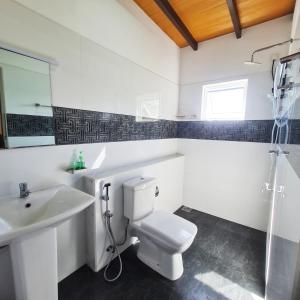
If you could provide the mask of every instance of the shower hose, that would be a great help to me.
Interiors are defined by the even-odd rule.
[[[123,268],[122,261],[120,253],[118,249],[118,246],[120,246],[124,245],[127,239],[127,232],[129,221],[128,219],[126,225],[124,238],[122,242],[118,243],[117,243],[112,230],[111,225],[111,219],[113,215],[110,211],[110,210],[106,209],[106,211],[104,215],[106,231],[109,238],[110,244],[109,248],[108,246],[108,251],[110,251],[110,258],[108,263],[104,271],[104,279],[108,282],[113,282],[117,280],[120,276],[122,272]],[[113,277],[109,278],[107,273],[115,256],[115,253],[118,259],[119,263],[119,269],[117,274]]]

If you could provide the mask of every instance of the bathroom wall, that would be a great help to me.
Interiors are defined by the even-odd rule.
[[[292,19],[292,14],[284,17],[260,24],[243,30],[241,39],[236,39],[234,34],[230,34],[206,41],[199,44],[199,51],[194,51],[189,47],[181,49],[180,82],[181,86],[180,91],[179,114],[186,115],[197,114],[200,119],[201,109],[202,86],[205,84],[240,79],[244,78],[248,80],[248,88],[245,119],[250,120],[272,119],[272,102],[265,96],[271,93],[272,84],[271,69],[272,58],[278,58],[287,54],[289,44],[279,47],[255,54],[254,58],[263,64],[256,66],[245,65],[243,61],[250,60],[252,51],[259,48],[290,39]]]
[[[254,228],[262,230],[266,230],[267,226],[269,201],[268,203],[268,193],[262,193],[263,186],[268,177],[268,155],[269,145],[264,143],[216,141],[208,140],[180,139],[178,152],[185,154],[184,199],[184,204],[204,212]]]
[[[141,23],[122,6],[116,1],[88,1],[91,7],[84,1],[77,1],[90,9],[84,15],[82,5],[78,8],[83,19],[71,21],[84,24],[88,23],[89,30],[99,30],[96,41],[89,38],[89,34],[77,34],[81,30],[74,31],[56,23],[47,18],[40,15],[12,1],[4,0],[1,4],[1,19],[0,40],[54,59],[58,62],[58,66],[51,69],[53,105],[58,106],[125,114],[135,115],[137,99],[147,95],[157,94],[160,99],[161,113],[160,118],[170,119],[174,118],[177,112],[177,102],[178,88],[177,83],[179,58],[178,49],[168,38],[157,35],[152,28]],[[63,9],[57,10],[57,15],[63,14],[70,16],[70,7],[77,7],[74,2],[62,1],[51,1],[51,5],[45,5],[49,8],[61,7]],[[119,39],[119,44],[107,45],[105,38],[108,35],[115,39],[121,36],[127,38],[126,42]],[[113,24],[102,24],[103,18],[102,14],[107,15]],[[146,49],[142,48],[149,43],[154,45]],[[33,1],[36,5],[47,1]],[[98,3],[101,7],[93,7],[92,4]],[[162,74],[162,70],[169,70],[173,69],[167,73]],[[98,22],[88,15],[97,17]],[[96,11],[101,15],[94,16]],[[125,21],[122,25],[117,22]],[[135,59],[131,58],[136,52]],[[123,54],[119,55],[116,49]],[[89,23],[92,19],[93,25]]]
[[[202,88],[203,84],[245,78],[249,79],[246,107],[246,122],[204,122],[204,125],[196,122],[186,122],[190,125],[182,125],[182,135],[178,142],[179,152],[185,155],[185,165],[184,204],[208,213],[261,230],[266,230],[269,211],[268,193],[261,191],[267,178],[269,166],[269,158],[268,153],[270,137],[269,125],[272,121],[272,109],[271,102],[266,96],[272,89],[271,68],[272,56],[285,56],[288,51],[288,45],[257,54],[254,58],[264,64],[257,66],[246,66],[243,62],[250,59],[251,53],[255,49],[286,40],[290,38],[292,16],[290,15],[243,30],[242,39],[236,39],[233,33],[215,39],[200,43],[198,51],[194,52],[189,47],[181,49],[180,91],[179,110],[179,115],[192,115],[197,114],[200,120]],[[186,126],[190,126],[191,139],[187,139]],[[204,130],[199,135],[195,134],[198,128]]]
[[[92,41],[139,65],[174,82],[178,82],[179,54],[179,50],[176,46],[144,13],[132,0],[103,0],[99,1],[95,0],[38,0],[15,0],[15,1],[52,20],[66,27]]]
[[[130,3],[115,1],[42,1],[22,1],[22,5],[16,1],[2,0],[0,4],[0,41],[56,60],[59,65],[51,67],[53,102],[54,106],[112,113],[123,115],[136,115],[136,103],[140,97],[154,95],[160,99],[160,118],[174,120],[177,112],[178,100],[178,77],[179,51],[176,45],[161,33],[139,10],[126,8]],[[135,141],[129,140],[122,142],[89,144],[86,140],[81,144],[29,148],[0,151],[0,195],[17,194],[19,182],[26,181],[32,190],[38,189],[61,183],[81,187],[81,177],[66,172],[75,150],[83,150],[87,166],[93,169],[100,168],[101,171],[175,153],[177,149],[177,139],[167,139]],[[84,264],[86,260],[85,235],[85,222],[84,213],[58,227],[58,245],[59,275],[60,280]],[[7,274],[9,270],[1,264],[0,273],[0,298],[11,299],[4,293],[12,293],[12,282]],[[49,10],[45,15],[33,6],[41,6]],[[0,254],[2,260],[9,259],[4,249]]]

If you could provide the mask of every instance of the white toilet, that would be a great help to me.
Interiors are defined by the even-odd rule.
[[[174,214],[162,211],[154,211],[154,205],[155,197],[158,193],[156,186],[156,182],[155,178],[145,178],[139,177],[129,180],[123,184],[124,192],[124,214],[129,220],[129,231],[132,237],[137,237],[140,241],[138,252],[138,258],[150,267],[165,277],[171,280],[177,280],[183,273],[182,253],[189,248],[192,243],[197,232],[197,227],[192,223]]]

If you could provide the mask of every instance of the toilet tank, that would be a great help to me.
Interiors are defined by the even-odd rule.
[[[151,177],[138,177],[132,179],[128,181],[123,184],[124,196],[124,214],[131,222],[139,220],[153,212],[154,206],[155,195],[156,187],[156,179]]]

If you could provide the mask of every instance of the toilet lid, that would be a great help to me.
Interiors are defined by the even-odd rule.
[[[182,248],[186,243],[190,243],[194,238],[197,232],[197,228],[195,224],[185,219],[173,214],[161,211],[157,211],[142,220],[141,225],[142,229],[149,233],[162,239],[171,244],[177,248]]]

